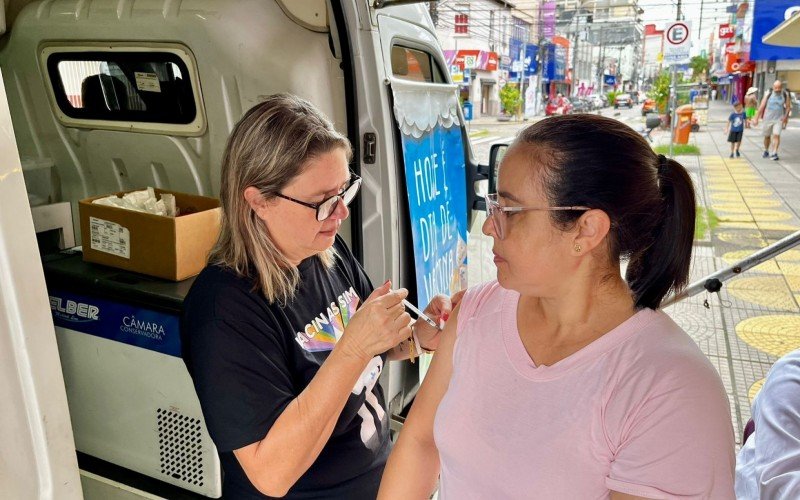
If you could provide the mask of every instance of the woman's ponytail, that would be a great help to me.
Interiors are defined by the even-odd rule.
[[[543,166],[541,177],[550,206],[585,206],[604,211],[612,223],[608,235],[608,256],[612,267],[615,271],[619,262],[628,260],[626,279],[637,308],[658,308],[667,293],[680,290],[688,280],[694,232],[695,214],[695,193],[689,174],[680,163],[655,154],[650,144],[630,127],[609,117],[585,114],[556,116],[540,121],[523,130],[516,142],[533,146]],[[583,212],[575,211],[551,211],[550,218],[555,226],[565,231],[572,229]]]
[[[654,226],[650,244],[632,253],[627,270],[626,279],[633,293],[637,308],[647,307],[656,310],[663,299],[671,290],[676,292],[682,289],[688,281],[694,232],[696,204],[693,184],[687,170],[677,161],[658,155],[658,175],[660,190],[663,200],[663,209],[660,222]]]

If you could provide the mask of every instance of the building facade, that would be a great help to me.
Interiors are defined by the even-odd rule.
[[[528,80],[536,70],[536,44],[531,42],[534,38],[535,29],[534,18],[531,13],[537,10],[526,4],[526,10],[517,9],[513,2],[488,0],[460,1],[444,0],[432,5],[432,14],[453,82],[461,85],[460,100],[472,102],[474,117],[499,115],[502,111],[499,96],[500,88],[507,84],[519,86],[524,95]]]

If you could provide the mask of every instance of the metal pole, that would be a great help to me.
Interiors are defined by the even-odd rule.
[[[670,134],[669,157],[673,158],[674,134],[676,118],[675,108],[677,96],[676,81],[677,71],[675,63],[671,63],[671,71],[670,104],[669,108],[670,114]],[[677,8],[676,21],[681,21],[681,0],[677,0]]]
[[[675,63],[671,64],[671,76],[670,99],[670,134],[669,157],[673,159],[674,132],[675,130],[676,116],[675,109],[677,93],[676,88],[676,79],[677,71]]]
[[[519,74],[519,89],[521,101],[521,114],[524,118],[525,101],[524,82],[525,67],[525,63],[526,45],[527,43],[525,39],[528,35],[526,31],[525,37],[522,42],[520,57],[521,66]]]
[[[537,72],[536,84],[537,86],[535,94],[535,114],[538,115],[541,106],[544,99],[543,86],[543,78],[544,70],[543,66],[546,63],[544,49],[546,45],[545,39],[541,38],[539,40],[537,51],[537,67],[536,74]]]
[[[603,76],[604,71],[603,64],[603,40],[601,34],[600,43],[598,49],[598,95],[603,94],[603,82],[604,74]]]
[[[573,90],[576,88],[575,83],[578,79],[578,43],[580,24],[580,17],[577,17],[576,27],[573,48],[573,71],[572,80]],[[579,16],[579,9],[574,16]]]
[[[727,268],[721,270],[691,284],[679,294],[673,295],[664,300],[661,307],[666,307],[686,298],[699,294],[703,291],[716,292],[720,290],[723,282],[748,270],[800,244],[800,230],[761,250]]]

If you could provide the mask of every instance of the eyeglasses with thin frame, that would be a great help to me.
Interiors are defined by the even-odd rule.
[[[591,210],[591,207],[581,206],[543,207],[504,207],[499,204],[497,192],[485,195],[486,207],[486,216],[491,219],[496,234],[499,239],[504,239],[507,223],[508,213],[516,213],[526,211],[584,211]]]
[[[351,203],[359,191],[362,181],[361,177],[355,174],[351,174],[350,183],[341,192],[326,199],[317,204],[309,203],[290,197],[280,193],[276,193],[276,196],[312,209],[316,210],[316,220],[320,221],[324,221],[334,212],[337,207],[339,202],[342,201],[346,207]]]

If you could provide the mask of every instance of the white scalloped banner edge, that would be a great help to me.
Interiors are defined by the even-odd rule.
[[[457,85],[450,85],[421,83],[392,79],[391,83],[394,100],[394,114],[403,135],[419,138],[439,125],[446,129],[455,126],[460,126],[461,122],[458,112]]]

